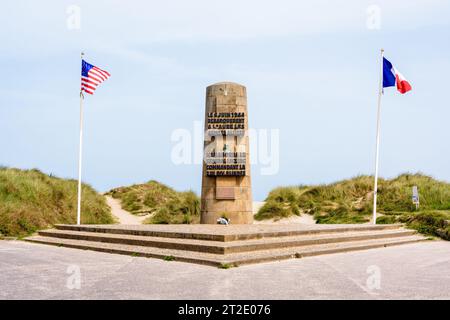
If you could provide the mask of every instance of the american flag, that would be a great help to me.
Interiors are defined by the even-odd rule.
[[[84,60],[82,60],[81,81],[81,90],[92,95],[96,89],[98,85],[110,77],[110,75],[108,72],[88,63]]]

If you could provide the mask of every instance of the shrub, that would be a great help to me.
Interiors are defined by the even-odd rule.
[[[26,236],[40,229],[47,228],[58,223],[66,223],[71,224],[76,223],[77,197],[77,181],[61,179],[56,177],[47,175],[35,169],[31,170],[24,170],[2,167],[0,171],[0,233],[9,236]],[[113,218],[103,196],[99,195],[91,186],[83,184],[82,189],[82,211],[81,222],[85,224],[106,224],[114,222]]]
[[[339,181],[328,185],[281,187],[273,189],[266,198],[266,203],[259,211],[255,217],[258,220],[287,217],[296,214],[306,213],[312,214],[318,223],[360,223],[369,222],[372,216],[373,204],[373,176],[358,176],[351,179]],[[444,226],[444,221],[449,220],[450,208],[450,184],[421,174],[411,174],[407,173],[390,180],[384,179],[379,179],[377,212],[382,213],[376,221],[380,223],[389,223],[404,222],[409,226],[427,234],[438,235],[443,238],[448,238],[448,227]],[[413,185],[418,187],[420,198],[420,209],[417,213],[411,199]]]
[[[198,222],[200,217],[200,201],[197,195],[193,191],[178,192],[167,186],[156,181],[152,180],[144,184],[139,184],[126,187],[122,187],[111,190],[107,193],[116,198],[121,199],[122,207],[126,210],[134,214],[143,213],[149,213],[150,217],[145,220],[144,223],[153,224],[188,224]]]

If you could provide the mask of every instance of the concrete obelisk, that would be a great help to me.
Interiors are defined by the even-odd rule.
[[[201,224],[216,224],[218,218],[223,217],[230,219],[231,224],[253,224],[252,199],[249,154],[248,121],[246,88],[238,83],[222,82],[206,87],[205,127],[201,205]]]

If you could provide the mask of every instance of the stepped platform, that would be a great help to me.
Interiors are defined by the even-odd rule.
[[[404,229],[402,225],[313,225],[292,224],[288,225],[125,225],[56,225],[54,229],[38,231],[38,234],[24,239],[31,242],[120,254],[158,258],[217,266],[234,266],[293,258],[374,248],[417,242],[426,239],[412,230]]]

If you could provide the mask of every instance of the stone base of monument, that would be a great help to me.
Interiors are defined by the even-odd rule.
[[[405,229],[400,225],[309,225],[293,224],[291,225],[134,225],[56,225],[55,229],[39,231],[37,235],[26,238],[27,241],[46,244],[120,254],[158,258],[217,266],[232,266],[301,257],[390,246],[420,241],[425,239],[414,231]]]

